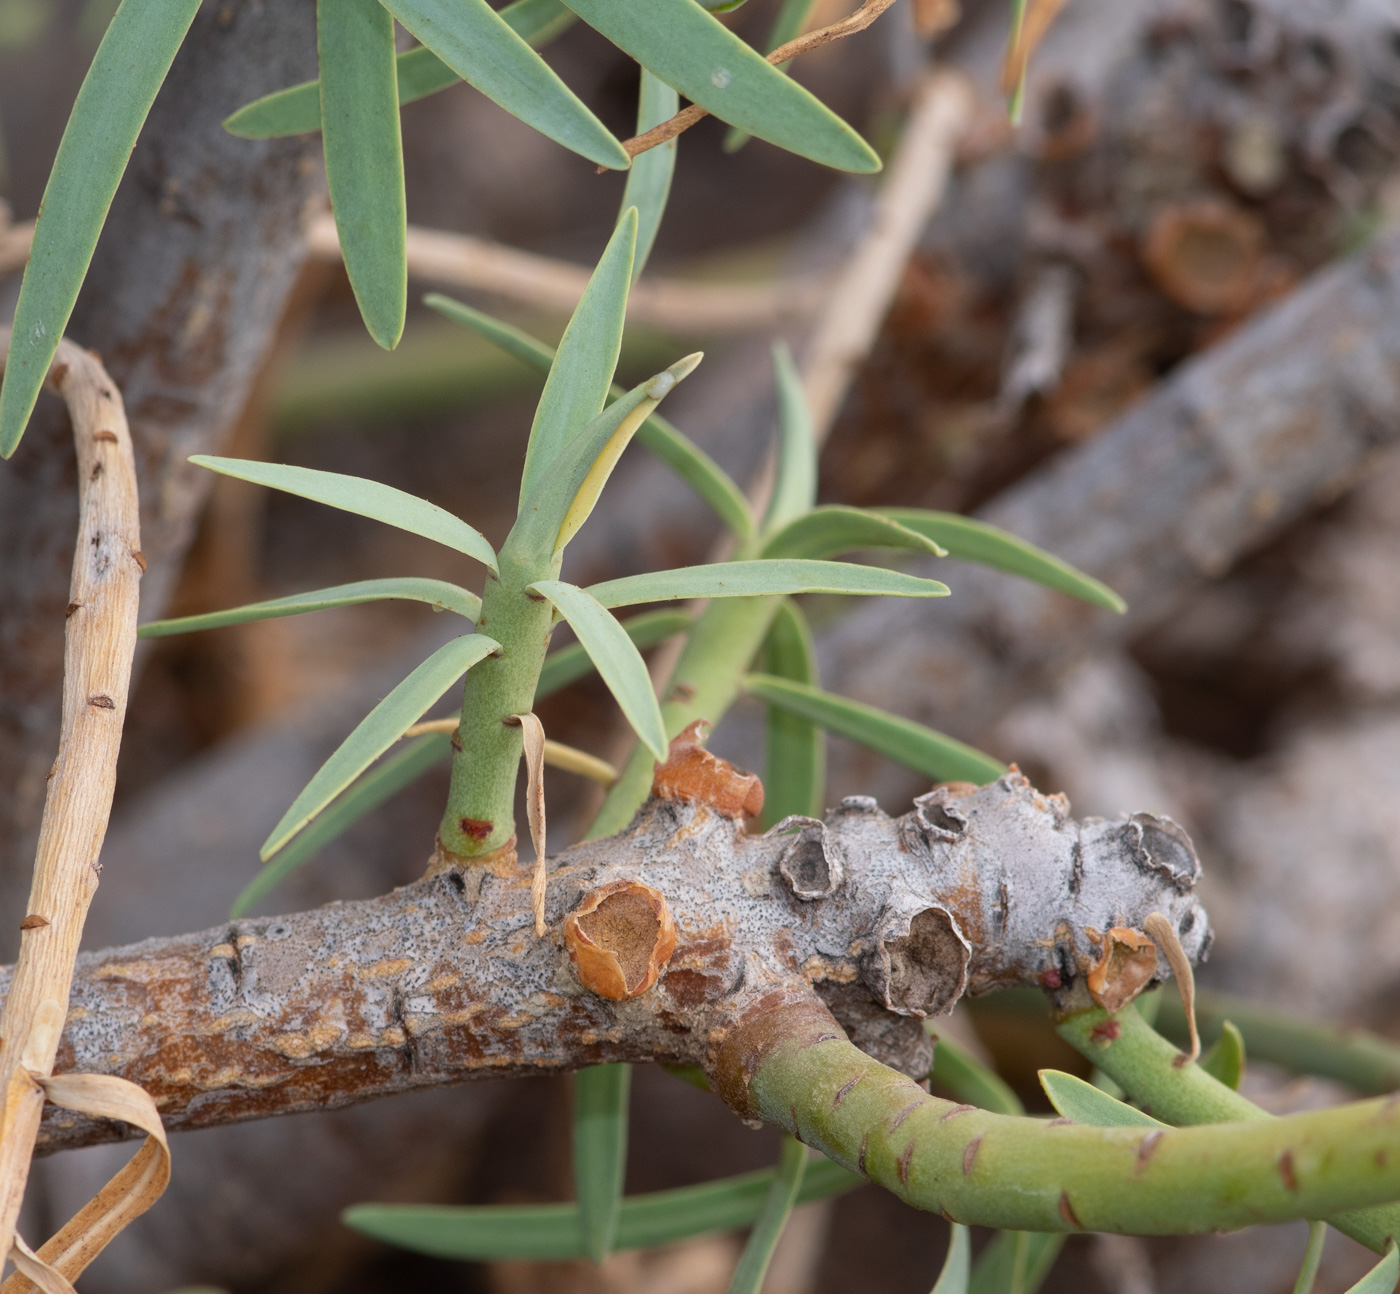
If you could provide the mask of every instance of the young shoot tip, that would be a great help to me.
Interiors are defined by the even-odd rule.
[[[659,400],[663,398],[680,382],[690,375],[704,358],[704,352],[695,352],[683,358],[655,377],[647,384],[646,393],[650,399]]]

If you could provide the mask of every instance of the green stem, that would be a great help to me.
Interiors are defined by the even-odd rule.
[[[500,656],[481,662],[467,675],[448,800],[439,833],[442,849],[464,860],[489,854],[508,844],[514,836],[515,787],[522,747],[522,729],[507,722],[511,716],[531,711],[553,624],[553,608],[546,600],[525,591],[530,582],[557,576],[559,563],[556,557],[548,571],[514,559],[502,550],[499,576],[487,576],[478,628],[490,623],[490,636],[502,645]]]
[[[783,599],[779,597],[716,599],[696,622],[670,680],[661,710],[668,738],[672,738],[698,717],[717,723],[736,697],[743,677],[760,648]],[[589,831],[588,839],[606,837],[624,829],[650,792],[655,763],[648,751],[639,744],[611,789]]]
[[[1196,1234],[1260,1223],[1331,1215],[1400,1197],[1400,1104],[1378,1100],[1269,1120],[1196,1128],[1099,1128],[998,1115],[931,1097],[910,1080],[862,1054],[823,1011],[785,1008],[781,1030],[769,1019],[739,1026],[724,1045],[717,1072],[722,1088],[749,1113],[780,1126],[910,1203],[967,1224],[1040,1232],[1095,1230],[1132,1234]]]
[[[1098,1007],[1072,1014],[1056,1024],[1058,1034],[1117,1082],[1134,1101],[1154,1116],[1174,1125],[1265,1123],[1272,1128],[1310,1117],[1297,1115],[1277,1119],[1194,1064],[1179,1064],[1183,1054],[1143,1021],[1132,1006],[1112,1016]],[[1297,1211],[1293,1216],[1312,1219],[1325,1217],[1332,1225],[1379,1253],[1392,1236],[1400,1236],[1400,1205],[1380,1202],[1400,1196],[1400,1190],[1372,1197],[1377,1206],[1339,1214],[1348,1204]],[[1337,1148],[1338,1155],[1373,1154],[1379,1160],[1388,1155],[1378,1121],[1373,1134],[1364,1121],[1352,1125],[1351,1143]],[[1360,1102],[1320,1112],[1334,1118],[1339,1133],[1354,1112],[1370,1109],[1384,1111],[1386,1123],[1400,1106],[1393,1100]],[[1298,1184],[1296,1160],[1290,1159],[1287,1168],[1280,1157],[1273,1166],[1275,1175]],[[1288,1143],[1284,1142],[1277,1153],[1281,1157]],[[1216,1133],[1225,1138],[1226,1130],[1215,1128]]]

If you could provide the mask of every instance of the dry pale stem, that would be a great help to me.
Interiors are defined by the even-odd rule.
[[[80,485],[80,520],[66,628],[61,740],[49,781],[29,902],[21,923],[21,949],[0,1022],[0,1082],[5,1093],[4,1123],[0,1133],[0,1254],[9,1254],[45,1098],[41,1083],[51,1074],[68,1005],[73,968],[87,911],[98,884],[100,851],[109,816],[136,637],[138,587],[145,560],[140,551],[138,502],[132,446],[120,395],[96,356],[61,340],[47,381],[68,405],[74,429]]]

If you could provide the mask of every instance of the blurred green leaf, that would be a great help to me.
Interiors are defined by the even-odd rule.
[[[1233,1090],[1239,1090],[1245,1068],[1246,1052],[1244,1039],[1240,1030],[1227,1019],[1222,1023],[1220,1036],[1200,1059],[1200,1066],[1213,1077]]]
[[[349,1208],[341,1215],[347,1227],[403,1248],[440,1257],[468,1260],[518,1259],[565,1260],[583,1256],[584,1247],[576,1204],[465,1207],[362,1204]],[[731,1230],[751,1223],[759,1214],[776,1171],[768,1169],[683,1188],[623,1198],[614,1250],[651,1248],[701,1234]],[[810,1160],[797,1198],[799,1203],[835,1196],[864,1185],[862,1178],[819,1156]]]
[[[1392,1294],[1400,1277],[1400,1250],[1397,1250],[1395,1239],[1391,1239],[1384,1257],[1371,1271],[1349,1289],[1345,1294]]]
[[[783,0],[763,49],[764,54],[769,54],[784,44],[802,34],[816,0]],[[751,136],[745,131],[732,126],[726,135],[722,146],[725,152],[732,153],[741,149]],[[786,72],[790,66],[790,62],[776,65],[779,72]]]
[[[328,844],[348,830],[355,823],[427,772],[430,768],[446,762],[451,756],[450,737],[445,733],[430,733],[408,742],[362,774],[324,809],[310,824],[268,861],[238,896],[229,912],[231,920],[246,916],[254,906]]]
[[[48,26],[55,13],[54,8],[44,0],[0,0],[0,50],[10,50],[23,49],[38,40]]]
[[[496,554],[480,532],[441,507],[390,486],[363,478],[290,465],[194,454],[188,461],[221,474],[289,493],[423,536],[479,560],[494,572],[497,568]]]
[[[48,179],[13,320],[12,339],[0,389],[0,458],[8,458],[18,445],[68,320],[114,195],[147,114],[199,5],[199,0],[124,0],[107,30],[79,90]]]
[[[817,488],[818,456],[811,419],[800,378],[785,345],[777,344],[773,351],[778,400],[779,438],[777,468],[773,490],[762,526],[764,535],[774,534],[809,512],[815,505]]]
[[[414,722],[474,665],[502,648],[496,641],[478,633],[455,638],[436,651],[388,694],[353,731],[312,778],[280,820],[259,852],[264,862],[281,849],[405,733]]]
[[[829,731],[857,742],[933,780],[962,780],[984,785],[1005,773],[1005,766],[972,747],[912,721],[833,694],[784,679],[753,673],[744,680],[747,691],[772,705],[777,705],[810,719]]]
[[[741,539],[749,539],[755,530],[752,515],[742,491],[714,460],[660,415],[653,412],[636,432],[636,441],[663,461],[710,505],[726,525]],[[516,327],[435,292],[425,297],[425,303],[447,317],[482,334],[514,358],[542,372],[548,373],[556,352]],[[616,400],[626,393],[615,383],[610,390],[610,397]]]
[[[320,81],[308,81],[259,98],[243,107],[223,121],[225,131],[244,138],[272,138],[321,130]],[[421,46],[397,55],[397,88],[399,105],[410,103],[458,83],[462,78],[431,50]],[[539,48],[574,23],[577,17],[557,0],[517,0],[499,11],[499,18],[534,48]]]
[[[622,213],[630,207],[636,207],[639,215],[639,227],[632,275],[633,283],[639,278],[649,258],[668,201],[678,148],[678,138],[643,153],[633,160],[621,204]],[[643,67],[640,77],[637,123],[637,133],[641,134],[669,119],[679,110],[679,97],[673,89]]]
[[[941,1273],[931,1294],[968,1294],[971,1260],[970,1233],[967,1227],[954,1223],[951,1227],[949,1248]]]
[[[573,643],[552,653],[546,658],[536,687],[535,698],[537,702],[594,671],[594,667],[581,643]],[[689,613],[678,610],[659,610],[635,615],[619,622],[624,631],[640,651],[644,650],[688,629],[693,622]]]
[[[1293,1294],[1312,1294],[1326,1239],[1326,1223],[1322,1221],[1311,1221],[1309,1225],[1309,1237],[1301,1267],[1295,1283]]]
[[[879,158],[857,133],[804,89],[769,65],[759,54],[691,0],[650,0],[642,6],[631,0],[570,0],[569,8],[667,84],[722,119],[786,149],[838,169],[870,174],[880,168]]]
[[[461,77],[515,117],[561,145],[606,168],[627,169],[632,161],[618,141],[499,14],[483,0],[380,0],[404,28],[435,53]]]
[[[631,1067],[625,1063],[589,1067],[575,1073],[572,1141],[574,1182],[585,1251],[595,1263],[601,1263],[611,1250],[616,1235],[626,1168]]]
[[[815,593],[929,598],[947,596],[947,587],[938,582],[880,568],[851,563],[800,559],[760,559],[698,565],[625,577],[590,586],[589,592],[604,605],[611,607],[655,601],[700,598],[742,597]]]
[[[1036,1294],[1048,1275],[1067,1238],[1063,1233],[1037,1233],[998,1231],[979,1257],[974,1269],[969,1294]]]
[[[317,33],[323,146],[328,187],[345,269],[368,332],[381,347],[391,351],[401,338],[405,319],[407,290],[406,213],[393,17],[378,0],[317,0]]]
[[[1041,1085],[1052,1105],[1062,1117],[1091,1126],[1141,1126],[1164,1127],[1161,1121],[1117,1099],[1090,1083],[1073,1075],[1051,1069],[1043,1069],[1038,1072]]]
[[[1039,548],[998,528],[958,514],[909,508],[880,508],[883,514],[941,544],[951,557],[993,567],[1069,594],[1087,602],[1121,613],[1127,609],[1123,599],[1106,585]]]
[[[768,828],[789,815],[820,817],[823,808],[825,763],[825,741],[823,731],[809,720],[777,707],[767,708],[763,825]],[[801,611],[792,601],[784,601],[774,617],[761,655],[767,673],[813,686],[819,682],[812,633]]]
[[[666,758],[668,744],[659,707],[644,660],[617,620],[589,593],[573,585],[558,580],[542,580],[529,586],[530,590],[546,596],[570,625],[639,738],[659,761]]]
[[[776,1172],[729,1286],[729,1294],[759,1294],[782,1232],[796,1202],[808,1160],[808,1149],[799,1139],[785,1134]]]
[[[998,1114],[1019,1115],[1024,1113],[1023,1104],[1008,1084],[947,1036],[939,1036],[936,1044],[931,1077],[954,1095],[957,1100]]]
[[[763,545],[762,556],[769,558],[834,558],[860,549],[877,547],[903,549],[940,556],[948,555],[934,540],[878,512],[841,505],[828,505],[815,508],[798,517],[770,536]]]
[[[621,219],[594,271],[556,351],[534,418],[523,468],[520,495],[522,506],[544,474],[550,472],[559,456],[601,412],[611,386],[621,343],[638,225],[637,214],[630,208]]]
[[[480,610],[480,599],[468,590],[444,581],[413,577],[396,577],[361,581],[264,601],[216,612],[150,622],[139,627],[138,638],[155,638],[304,613],[324,609],[390,599],[412,600],[426,603],[438,610],[450,610],[475,622]]]

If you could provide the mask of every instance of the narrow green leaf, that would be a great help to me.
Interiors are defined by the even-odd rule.
[[[317,0],[317,39],[323,143],[327,181],[345,269],[368,331],[379,345],[392,351],[403,333],[407,293],[406,214],[393,18],[378,0]]]
[[[638,650],[614,617],[586,591],[562,581],[544,580],[531,585],[529,590],[546,596],[568,622],[640,739],[658,760],[665,760],[668,747],[664,724],[645,663]]]
[[[877,512],[843,505],[828,505],[815,508],[798,517],[769,537],[763,546],[762,556],[772,558],[833,558],[862,549],[875,547],[905,549],[947,557],[947,552],[932,539]]]
[[[576,1204],[465,1207],[461,1206],[353,1205],[341,1215],[346,1225],[361,1233],[407,1249],[444,1258],[466,1260],[569,1260],[585,1254]],[[756,1220],[776,1173],[767,1169],[693,1186],[623,1198],[614,1250],[653,1248],[697,1235],[739,1228]],[[819,1155],[809,1163],[798,1196],[798,1204],[836,1196],[863,1185],[862,1179]]]
[[[66,327],[120,179],[151,106],[199,6],[199,0],[124,0],[108,27],[79,90],[48,179],[13,320],[12,341],[0,388],[0,457],[8,458],[18,445],[59,342]]]
[[[593,672],[594,666],[582,644],[576,642],[551,653],[545,661],[536,686],[535,698],[537,702],[579,679]],[[644,650],[690,628],[693,622],[689,613],[677,610],[659,610],[635,615],[619,622],[624,631],[640,651]]]
[[[631,159],[616,139],[501,16],[483,0],[381,0],[402,25],[465,80],[511,114],[554,141],[604,167],[627,170]]]
[[[282,491],[414,533],[473,557],[493,571],[498,570],[496,554],[480,532],[441,507],[390,486],[363,478],[289,465],[194,454],[188,461],[221,474]]]
[[[621,218],[562,337],[534,417],[523,469],[520,496],[522,507],[542,477],[548,473],[562,453],[601,412],[611,386],[621,344],[638,224],[636,212],[629,209]]]
[[[585,1251],[595,1263],[601,1263],[612,1249],[617,1229],[626,1168],[631,1065],[609,1064],[582,1069],[574,1075],[574,1099],[572,1140],[574,1181]]]
[[[224,121],[224,129],[236,136],[253,139],[279,137],[321,130],[320,82],[312,80],[266,95],[244,106]],[[462,78],[432,51],[420,46],[397,55],[397,88],[399,105],[410,103],[458,83]],[[571,26],[577,17],[557,0],[517,0],[499,11],[499,17],[536,50]]]
[[[229,913],[233,920],[247,915],[257,903],[301,868],[307,861],[360,820],[432,768],[446,762],[451,756],[450,739],[447,733],[431,733],[412,740],[361,775],[316,818],[265,865],[238,896]]]
[[[1023,1105],[1012,1089],[996,1074],[946,1036],[940,1036],[937,1040],[931,1077],[954,1095],[957,1100],[998,1114],[1019,1115],[1024,1113]]]
[[[931,1294],[968,1294],[971,1264],[970,1232],[967,1227],[955,1223],[951,1227],[950,1241],[947,1256],[940,1275]]]
[[[632,274],[633,283],[639,278],[650,255],[667,204],[675,166],[678,144],[678,136],[639,155],[632,163],[621,204],[622,213],[635,206],[639,217],[637,243]],[[679,110],[679,96],[673,89],[643,67],[640,77],[637,123],[637,134],[642,134],[672,117]]]
[[[763,50],[768,55],[784,44],[800,35],[804,31],[815,0],[783,0]],[[750,137],[749,133],[732,126],[726,135],[722,146],[725,152],[733,153],[743,147]],[[779,71],[786,72],[791,63],[783,63],[776,66]]]
[[[999,1231],[981,1253],[974,1268],[969,1294],[1035,1294],[1048,1275],[1067,1237],[1062,1233],[1036,1233]]]
[[[768,828],[789,815],[820,817],[823,807],[825,771],[825,741],[823,731],[809,720],[776,707],[767,708],[763,825]],[[766,673],[814,686],[819,682],[813,639],[805,616],[792,601],[784,601],[770,626],[762,656]]]
[[[705,500],[735,535],[745,541],[755,532],[752,514],[743,492],[712,458],[659,414],[651,414],[636,433],[636,441],[658,457]],[[549,347],[515,327],[438,293],[426,295],[425,303],[451,319],[480,333],[513,357],[543,373],[548,373],[556,353]],[[626,393],[615,383],[608,394],[615,400]]]
[[[833,167],[861,173],[873,173],[881,167],[877,155],[854,130],[801,87],[780,72],[692,0],[650,0],[642,6],[631,0],[569,0],[569,6],[585,21],[668,84],[722,119],[788,150]]]
[[[286,845],[395,742],[415,721],[474,665],[501,648],[498,643],[482,634],[472,634],[456,638],[437,650],[389,693],[353,731],[313,777],[280,820],[259,852],[264,862]]]
[[[952,558],[975,562],[1026,578],[1093,604],[1121,613],[1127,609],[1123,599],[1106,585],[1047,552],[998,528],[958,514],[909,508],[881,508],[883,514],[941,544]]]
[[[629,437],[670,391],[696,367],[703,356],[694,353],[637,386],[603,410],[562,450],[548,472],[543,473],[521,504],[517,518],[504,546],[520,562],[537,563],[550,561],[587,514]]]
[[[1043,1069],[1038,1072],[1041,1085],[1052,1105],[1061,1116],[1083,1124],[1106,1127],[1121,1126],[1166,1126],[1159,1120],[1115,1098],[1099,1088],[1075,1076],[1052,1069]]]
[[[699,565],[620,578],[591,586],[589,592],[604,605],[611,607],[664,600],[804,594],[809,593],[898,596],[923,598],[947,596],[947,587],[939,582],[880,568],[851,563],[800,559],[760,559]]]
[[[785,1134],[776,1173],[730,1283],[729,1294],[759,1294],[776,1247],[798,1196],[808,1159],[807,1147],[795,1137]]]
[[[324,609],[390,599],[413,600],[429,604],[436,610],[450,610],[475,622],[480,610],[480,598],[467,590],[445,581],[413,577],[366,580],[260,602],[216,612],[150,622],[139,627],[138,638],[155,638],[304,613]]]
[[[1239,1090],[1244,1072],[1246,1055],[1244,1038],[1240,1030],[1229,1020],[1222,1022],[1221,1035],[1200,1059],[1201,1068],[1222,1083],[1234,1090]]]
[[[1311,1221],[1309,1225],[1309,1236],[1302,1264],[1295,1285],[1293,1294],[1312,1294],[1317,1274],[1319,1269],[1326,1237],[1326,1223],[1322,1221]]]
[[[1382,1260],[1347,1291],[1346,1294],[1392,1294],[1400,1277],[1400,1252],[1397,1248],[1395,1239],[1391,1239]]]
[[[747,691],[772,705],[778,705],[810,719],[831,732],[857,742],[933,780],[961,780],[982,784],[996,779],[1007,770],[1004,765],[972,747],[919,724],[872,707],[821,690],[771,676],[753,674],[744,679]]]
[[[815,505],[817,488],[818,456],[812,423],[799,376],[785,345],[780,343],[774,346],[773,357],[778,393],[779,439],[777,471],[772,494],[762,526],[764,535],[773,534],[810,511]]]

